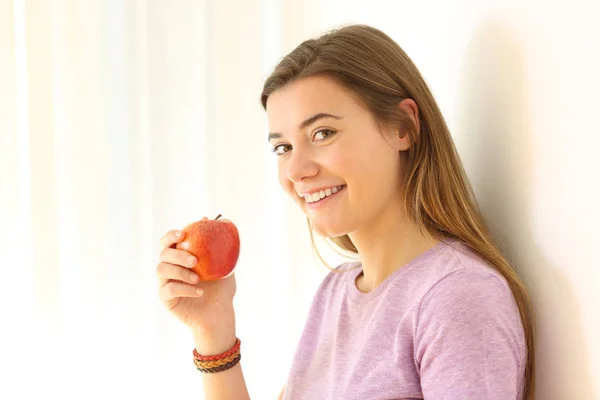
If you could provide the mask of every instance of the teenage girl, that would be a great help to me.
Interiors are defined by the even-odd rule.
[[[329,273],[317,290],[280,399],[388,400],[393,399],[497,400],[534,399],[534,365],[533,314],[527,289],[494,242],[480,212],[444,118],[419,71],[402,49],[387,34],[366,25],[353,25],[330,31],[318,38],[305,41],[280,61],[265,83],[260,101],[268,116],[270,146],[278,160],[279,183],[306,214],[310,229],[343,249],[358,254],[359,262],[341,264]],[[233,302],[236,286],[234,274],[220,281],[202,282],[188,269],[197,262],[188,252],[172,248],[184,238],[171,230],[160,240],[163,248],[157,270],[161,284],[160,296],[166,307],[191,329],[195,339],[194,362],[202,375],[206,400],[241,400],[249,398],[240,362],[242,348],[236,336]]]

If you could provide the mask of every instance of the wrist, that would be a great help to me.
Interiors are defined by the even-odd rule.
[[[209,333],[203,332],[194,332],[193,335],[196,351],[202,355],[213,355],[220,354],[229,350],[236,344],[237,337],[236,336],[235,329],[231,329],[223,332],[213,332]]]

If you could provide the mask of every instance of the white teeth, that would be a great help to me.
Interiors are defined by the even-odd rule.
[[[336,193],[344,186],[342,185],[343,186],[334,187],[323,190],[304,196],[306,201],[310,203],[318,201],[326,197]]]

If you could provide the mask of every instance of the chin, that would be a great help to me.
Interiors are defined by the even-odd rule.
[[[311,223],[314,233],[322,237],[329,238],[337,237],[342,236],[347,234],[352,231],[349,229],[344,229],[343,224],[337,223],[332,223],[328,221],[316,221],[311,220]]]

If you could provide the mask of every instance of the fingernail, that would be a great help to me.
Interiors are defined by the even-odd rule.
[[[192,272],[189,276],[190,276],[190,280],[193,282],[197,282],[199,280],[199,276],[196,274]]]
[[[185,250],[188,250],[190,246],[190,243],[186,241],[185,241],[181,243],[181,248]]]
[[[182,232],[181,231],[177,231],[175,234],[175,236],[179,237],[180,235],[181,237]]]
[[[187,259],[188,264],[191,266],[197,265],[196,264],[197,262],[195,257],[193,256],[188,256]]]
[[[197,295],[199,296],[203,295],[204,291],[201,289],[197,288],[196,291]]]

